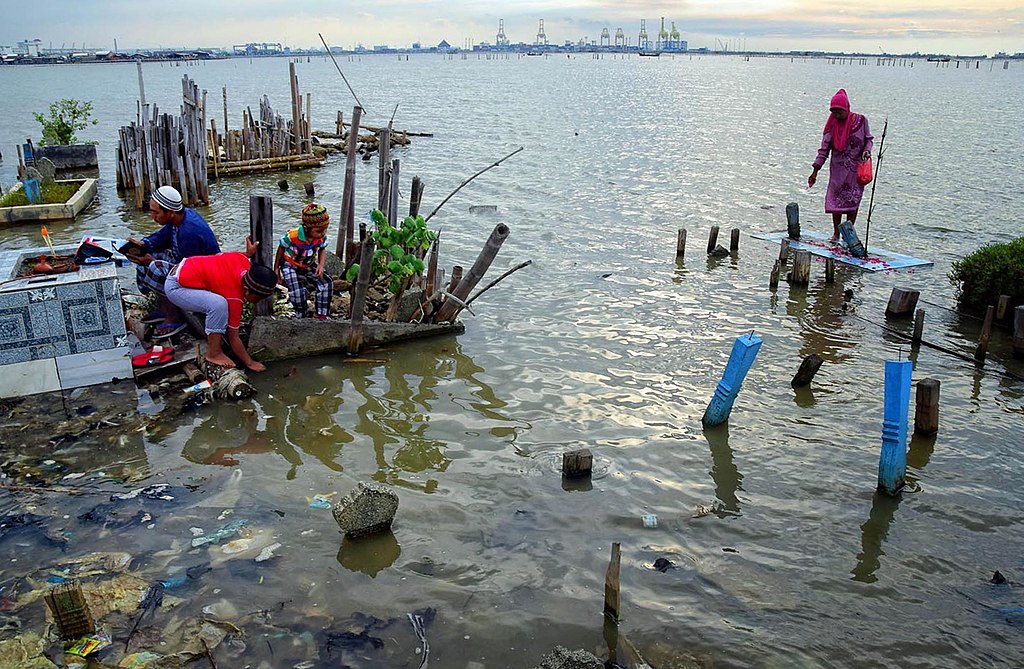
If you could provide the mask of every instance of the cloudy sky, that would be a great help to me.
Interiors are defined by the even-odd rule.
[[[20,40],[39,38],[45,45],[111,49],[116,38],[119,49],[178,46],[227,46],[249,42],[276,42],[295,47],[319,46],[318,31],[332,44],[350,48],[357,44],[407,46],[416,40],[430,46],[444,39],[454,45],[494,40],[500,18],[510,41],[533,43],[538,31],[538,20],[543,18],[548,41],[559,44],[584,38],[595,42],[606,27],[613,37],[620,27],[632,45],[637,43],[641,19],[645,19],[650,40],[656,40],[662,16],[669,31],[672,21],[691,48],[704,46],[786,51],[790,49],[978,54],[1024,52],[1024,0],[859,0],[855,2],[792,0],[480,0],[444,0],[351,2],[347,0],[182,0],[155,2],[148,0],[38,0],[13,7],[13,0],[3,0],[6,9],[0,29],[0,44],[10,45]]]

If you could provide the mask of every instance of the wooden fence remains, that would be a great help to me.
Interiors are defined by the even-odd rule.
[[[311,94],[301,94],[294,63],[289,63],[289,84],[291,99],[289,112],[284,116],[274,110],[265,94],[260,102],[258,116],[247,106],[243,111],[241,128],[228,129],[227,104],[227,87],[223,89],[225,111],[223,129],[218,130],[215,118],[210,120],[208,135],[209,151],[207,165],[216,178],[268,171],[320,166],[324,158],[314,154],[310,120]]]
[[[120,193],[131,192],[137,208],[144,211],[148,203],[148,196],[162,185],[171,185],[178,189],[186,206],[209,203],[206,163],[207,150],[206,125],[206,90],[200,92],[197,85],[186,75],[182,80],[182,100],[180,116],[160,114],[156,104],[144,104],[140,101],[137,121],[120,129],[116,153],[117,171],[117,188]]]

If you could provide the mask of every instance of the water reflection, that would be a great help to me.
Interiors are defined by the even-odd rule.
[[[712,459],[712,469],[710,473],[715,483],[715,493],[717,498],[724,506],[724,510],[737,513],[741,510],[737,492],[741,490],[743,477],[733,461],[733,453],[729,444],[728,421],[718,426],[704,428],[703,433],[710,448]]]
[[[843,332],[848,322],[844,316],[846,284],[850,277],[848,273],[837,269],[834,283],[825,282],[823,273],[819,282],[807,289],[791,286],[786,306],[787,315],[798,318],[801,324],[800,333],[803,340],[800,350],[800,357],[803,358],[813,353],[819,355],[825,362],[840,363],[850,359],[850,354],[846,352],[858,345],[855,339]]]
[[[364,573],[371,577],[375,577],[380,571],[389,567],[397,560],[401,553],[401,548],[391,529],[368,536],[356,538],[344,537],[337,555],[337,561],[344,567],[350,571]]]
[[[204,408],[207,416],[194,428],[183,449],[183,457],[200,464],[237,466],[241,454],[278,453],[290,466],[287,478],[293,478],[307,455],[334,471],[343,472],[344,447],[355,442],[369,442],[377,470],[369,477],[378,482],[432,493],[438,486],[436,474],[445,472],[451,464],[448,441],[436,437],[443,431],[431,422],[446,421],[473,422],[466,414],[483,418],[493,436],[514,441],[522,428],[500,411],[507,405],[484,379],[486,372],[449,339],[378,352],[384,364],[349,363],[318,358],[300,361],[283,376],[272,369],[263,380],[273,387],[260,389],[260,398],[248,404],[220,403]],[[439,392],[439,387],[456,382],[467,385],[469,390]]]
[[[873,496],[872,505],[868,519],[861,527],[862,534],[861,539],[862,549],[857,558],[857,563],[852,572],[852,580],[868,583],[877,582],[876,572],[880,567],[880,557],[884,555],[883,546],[902,497],[901,495],[892,496],[876,491]]]

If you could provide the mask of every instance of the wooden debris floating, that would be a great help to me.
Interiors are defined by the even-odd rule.
[[[137,209],[143,210],[148,206],[148,195],[164,184],[174,186],[179,191],[186,206],[209,203],[206,161],[207,151],[206,132],[206,91],[199,92],[197,85],[186,75],[182,80],[182,95],[181,116],[160,114],[156,104],[140,104],[138,121],[120,129],[117,151],[117,186],[119,193],[132,192]]]

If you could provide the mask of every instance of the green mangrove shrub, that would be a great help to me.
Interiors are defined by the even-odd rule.
[[[376,209],[371,212],[371,218],[377,227],[372,236],[376,246],[371,265],[373,282],[386,285],[392,295],[400,294],[413,276],[420,274],[424,271],[425,265],[421,257],[437,237],[436,233],[428,229],[422,216],[407,217],[396,227],[391,225],[383,213]],[[359,264],[352,264],[346,275],[346,279],[351,282],[355,281],[359,271]]]
[[[78,143],[77,132],[99,122],[95,119],[91,118],[93,109],[92,102],[71,99],[61,99],[50,104],[48,117],[44,117],[41,113],[34,113],[35,120],[42,125],[42,134],[41,145],[69,145]]]
[[[948,276],[950,283],[957,287],[957,297],[962,308],[971,311],[983,311],[987,306],[996,304],[1000,295],[1009,295],[1011,307],[1024,303],[1024,236],[1008,243],[989,244],[954,262]]]

